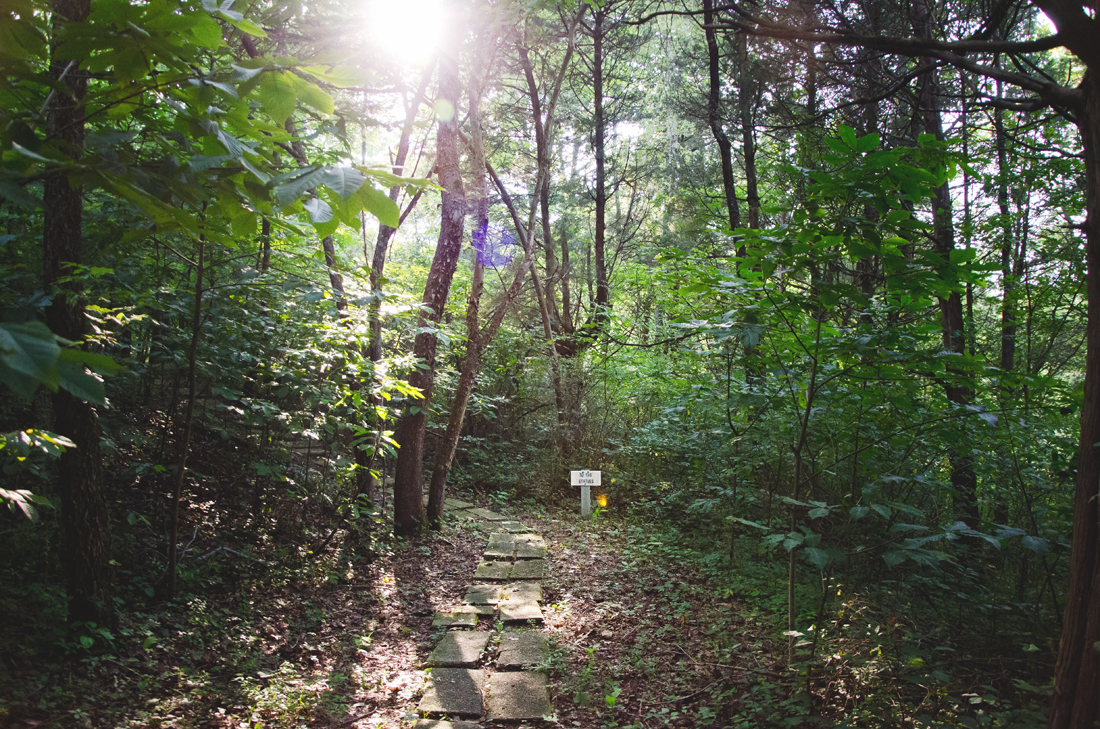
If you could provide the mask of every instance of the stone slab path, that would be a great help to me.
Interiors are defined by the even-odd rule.
[[[449,630],[426,661],[430,668],[429,685],[417,709],[421,717],[414,729],[477,729],[476,720],[535,720],[552,713],[546,673],[532,669],[546,662],[549,651],[548,638],[536,627],[543,621],[541,580],[547,572],[547,546],[544,539],[521,524],[496,513],[459,500],[447,499],[444,507],[456,517],[481,520],[493,526],[482,560],[472,577],[478,582],[470,585],[465,595],[465,604],[449,612],[437,612],[432,625]],[[475,631],[479,619],[501,622],[506,628],[503,632]],[[491,639],[499,634],[499,646]]]

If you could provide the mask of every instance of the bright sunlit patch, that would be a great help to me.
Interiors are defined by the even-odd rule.
[[[396,60],[412,62],[423,62],[435,51],[441,35],[444,23],[445,7],[441,0],[368,0],[366,10],[367,31],[373,43],[380,52]]]

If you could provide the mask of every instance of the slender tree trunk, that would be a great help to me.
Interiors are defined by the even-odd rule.
[[[732,161],[732,146],[722,124],[721,98],[720,56],[714,27],[713,0],[703,0],[705,34],[708,53],[709,84],[708,93],[708,122],[719,149],[723,183],[729,227],[731,231],[741,228],[739,204],[736,195],[736,189]]]
[[[202,307],[205,266],[205,236],[200,234],[195,265],[195,285],[191,326],[191,338],[188,354],[188,395],[185,407],[184,420],[184,430],[180,447],[180,455],[173,486],[171,522],[167,559],[168,565],[165,582],[165,597],[171,599],[176,596],[179,555],[180,508],[193,428],[195,402],[197,397],[197,352],[202,326]]]
[[[61,555],[68,594],[68,617],[71,622],[94,622],[102,626],[115,625],[113,574],[110,565],[110,527],[108,509],[101,478],[98,419],[94,407],[61,389],[53,397],[56,432],[71,439],[77,446],[62,453],[59,462],[58,487],[62,533]],[[82,228],[83,206],[82,188],[66,174],[52,174],[44,180],[43,280],[46,287],[57,285],[62,289],[47,311],[47,322],[53,332],[77,343],[85,338],[86,328],[81,288],[75,283],[57,284],[67,274],[66,263],[82,263]],[[78,160],[82,154],[85,127],[83,104],[88,77],[77,59],[65,58],[56,45],[51,50],[50,75],[62,83],[50,96],[47,113],[47,136],[60,142],[68,156]],[[91,0],[55,0],[52,5],[54,30],[59,32],[66,23],[85,22],[90,12]]]
[[[604,24],[607,15],[605,10],[597,10],[594,17],[593,34],[594,47],[593,54],[594,144],[596,168],[595,193],[595,229],[594,250],[596,281],[594,307],[594,320],[597,332],[609,315],[609,286],[605,251],[606,221],[606,170],[604,88],[603,70],[604,56],[603,44],[605,31]]]
[[[977,481],[973,457],[966,442],[950,446],[948,454],[956,507],[965,523],[975,529],[981,520],[976,495]],[[944,265],[949,265],[951,252],[956,248],[950,190],[946,181],[934,190],[933,207],[934,246]],[[962,355],[966,352],[965,319],[961,294],[957,291],[938,299],[944,350]],[[944,140],[938,72],[933,68],[920,77],[919,109],[924,131],[939,140]],[[947,399],[955,407],[965,407],[973,402],[973,395],[969,387],[961,383],[962,373],[950,367],[944,387]],[[932,16],[924,0],[918,0],[914,6],[914,25],[918,34],[927,38],[932,37]],[[921,58],[922,62],[932,63],[933,59]]]
[[[413,351],[419,365],[410,374],[409,383],[420,389],[423,399],[413,402],[399,420],[394,433],[399,447],[395,469],[394,496],[394,528],[397,535],[410,536],[418,533],[426,518],[422,489],[423,448],[428,414],[432,403],[437,335],[422,329],[434,327],[441,319],[461,250],[466,212],[466,204],[458,153],[458,103],[462,89],[459,68],[460,27],[454,12],[446,49],[441,52],[437,108],[444,108],[445,117],[441,115],[438,121],[436,166],[439,182],[443,189],[440,228],[436,251],[428,275],[423,298],[425,308],[420,315]]]
[[[382,358],[381,338],[382,324],[380,316],[381,298],[383,289],[384,269],[389,245],[397,229],[380,223],[378,230],[369,275],[371,290],[373,296],[369,311],[370,331],[369,358],[374,362],[379,362]],[[406,104],[406,117],[392,169],[394,174],[408,176],[405,167],[416,117],[435,66],[435,60],[424,69],[414,100]],[[389,190],[390,201],[397,202],[401,187],[395,186]]]
[[[1078,124],[1083,140],[1086,180],[1086,218],[1085,225],[1088,306],[1087,349],[1073,531],[1068,590],[1064,624],[1056,668],[1050,725],[1051,729],[1093,729],[1100,721],[1100,636],[1100,451],[1096,444],[1100,442],[1100,68],[1089,67],[1080,86],[1085,95],[1078,113]]]
[[[758,192],[756,160],[755,130],[754,109],[756,101],[756,85],[753,77],[747,45],[747,33],[736,33],[738,60],[738,97],[741,126],[746,182],[746,199],[748,207],[748,226],[755,229],[760,227],[760,200]]]
[[[1000,254],[1002,274],[1001,338],[1000,355],[1000,367],[1003,372],[1011,372],[1014,368],[1017,328],[1017,316],[1015,294],[1017,281],[1014,275],[1013,256],[1015,248],[1013,241],[1011,213],[1009,203],[1009,190],[1008,177],[1010,173],[1007,150],[1007,137],[1004,122],[1004,111],[999,108],[993,110],[998,170],[997,201],[1001,222],[1001,237]]]

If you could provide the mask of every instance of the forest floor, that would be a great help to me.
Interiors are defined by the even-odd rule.
[[[432,626],[434,613],[461,605],[494,524],[449,518],[442,532],[407,541],[377,541],[369,557],[345,547],[338,538],[317,551],[289,551],[283,542],[203,544],[182,565],[183,596],[171,602],[143,604],[139,588],[129,587],[117,630],[86,625],[82,632],[65,631],[61,590],[34,584],[0,590],[0,729],[333,728],[411,728],[428,681],[427,658],[444,631]],[[719,589],[700,567],[700,556],[670,531],[605,510],[584,519],[569,509],[458,494],[519,521],[545,538],[550,553],[542,604],[551,650],[546,664],[553,714],[525,726],[639,729],[702,727],[1032,727],[1042,725],[1043,707],[1035,677],[1003,664],[936,649],[938,664],[953,675],[949,684],[910,652],[922,639],[901,621],[848,602],[834,621],[844,634],[818,641],[800,637],[794,665],[787,665],[787,642],[774,618],[785,602],[783,581],[747,580],[745,590]],[[494,620],[482,620],[477,630],[498,631]]]
[[[46,649],[12,623],[0,635],[0,727],[44,727],[409,727],[428,679],[424,663],[442,631],[432,627],[433,612],[460,605],[493,525],[450,521],[443,533],[383,546],[366,567],[334,549],[294,570],[260,564],[231,549],[216,553],[202,563],[205,589],[149,612],[125,612],[119,630],[90,629],[78,639],[58,638]],[[768,626],[746,618],[742,605],[717,599],[690,565],[652,557],[651,534],[604,511],[588,518],[554,510],[512,509],[496,503],[487,505],[505,511],[547,539],[550,563],[543,585],[544,630],[551,636],[549,675],[553,714],[538,725],[572,727],[730,726],[741,699],[777,668]],[[22,606],[43,621],[50,606]],[[497,630],[491,619],[480,624],[478,630]]]

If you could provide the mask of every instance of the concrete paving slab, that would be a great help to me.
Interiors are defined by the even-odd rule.
[[[543,621],[543,615],[538,603],[534,601],[511,601],[506,603],[502,601],[498,607],[501,619],[506,623],[532,620],[537,621]]]
[[[493,605],[485,604],[481,604],[477,605],[463,605],[455,607],[452,612],[457,613],[473,613],[482,616],[493,616],[495,613],[495,609]]]
[[[477,621],[477,614],[467,611],[456,610],[452,612],[434,612],[433,627],[476,627]]]
[[[439,643],[433,651],[428,660],[428,665],[436,667],[472,667],[477,664],[491,634],[487,632],[449,632]]]
[[[542,559],[533,559],[529,560],[518,560],[512,567],[510,574],[512,580],[540,580],[544,578],[546,569],[546,560]]]
[[[460,720],[454,721],[450,721],[427,719],[419,719],[414,726],[414,729],[480,729],[480,725],[476,722]]]
[[[451,498],[446,498],[444,502],[444,509],[449,510],[458,510],[469,509],[473,507],[471,503]]]
[[[465,597],[465,602],[474,605],[495,605],[501,600],[501,586],[497,585],[475,584],[468,587]]]
[[[493,532],[483,553],[484,558],[489,559],[511,559],[515,550],[515,542],[514,537],[510,534],[499,532]]]
[[[496,673],[491,676],[489,682],[489,720],[531,720],[540,718],[551,713],[546,675],[539,672],[512,672],[510,673]]]
[[[526,526],[519,522],[513,521],[504,521],[497,524],[496,526],[506,532],[515,533],[527,533],[530,531]]]
[[[501,595],[501,602],[506,602],[542,601],[542,595],[541,584],[537,582],[517,582],[506,585],[502,588]]]
[[[484,712],[482,696],[487,676],[483,670],[456,668],[436,668],[431,671],[429,678],[429,685],[418,707],[419,712],[426,714],[445,714],[461,717],[480,717]]]
[[[517,543],[522,542],[544,547],[547,546],[544,538],[539,534],[527,532],[528,533],[516,533],[513,537]]]
[[[481,562],[475,571],[474,578],[479,580],[496,581],[508,581],[513,566],[510,562],[501,560],[494,560],[496,561]]]
[[[538,559],[546,559],[548,550],[546,546],[523,542],[516,542],[514,555],[517,560]]]
[[[549,651],[547,635],[533,630],[525,631],[507,631],[501,634],[501,644],[500,653],[495,663],[497,670],[515,670],[542,663],[548,656]]]
[[[508,518],[500,514],[484,508],[478,507],[478,508],[467,509],[467,513],[471,514],[485,521],[494,522],[500,522],[507,521]]]

